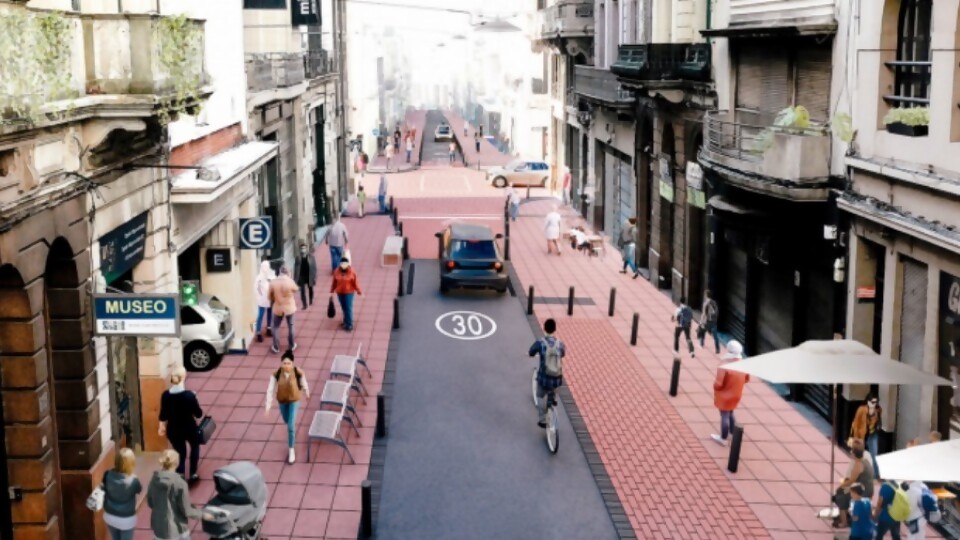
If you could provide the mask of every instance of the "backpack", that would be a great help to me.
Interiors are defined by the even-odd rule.
[[[711,323],[717,322],[718,318],[718,306],[715,300],[711,299],[705,305],[704,309],[706,316],[706,320]]]
[[[942,515],[938,503],[937,498],[930,489],[925,488],[922,493],[921,500],[921,506],[925,519],[930,523],[935,524],[941,521]]]
[[[904,490],[892,483],[888,484],[888,485],[893,489],[894,494],[893,499],[888,506],[888,513],[891,519],[898,522],[905,522],[910,514],[910,506],[908,496]]]
[[[559,340],[554,339],[552,344],[544,338],[543,342],[544,346],[544,357],[545,375],[552,377],[562,377],[562,359]]]
[[[680,326],[684,328],[688,328],[691,324],[693,317],[693,313],[691,308],[687,305],[683,305],[680,309],[678,317],[678,322]]]

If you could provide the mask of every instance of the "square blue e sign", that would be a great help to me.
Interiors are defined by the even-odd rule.
[[[272,216],[262,216],[254,218],[240,218],[239,221],[240,228],[239,233],[239,239],[240,249],[272,249],[273,245]]]

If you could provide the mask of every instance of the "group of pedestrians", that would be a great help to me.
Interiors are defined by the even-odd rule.
[[[379,213],[384,214],[388,212],[387,198],[388,188],[388,181],[385,174],[380,174],[379,185],[377,195],[377,200]],[[363,218],[366,212],[367,194],[363,185],[358,183],[356,195],[357,205],[357,217]]]

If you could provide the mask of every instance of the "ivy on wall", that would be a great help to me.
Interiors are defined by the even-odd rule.
[[[40,107],[47,102],[76,97],[76,91],[71,86],[71,40],[73,21],[58,12],[32,13],[18,10],[0,13],[0,123],[23,122],[34,123],[40,119]]]
[[[163,17],[157,26],[157,34],[159,46],[159,61],[168,78],[168,87],[163,89],[165,93],[161,100],[160,120],[165,123],[170,121],[172,117],[182,112],[194,115],[199,111],[199,93],[203,80],[203,31],[202,26],[182,15]]]

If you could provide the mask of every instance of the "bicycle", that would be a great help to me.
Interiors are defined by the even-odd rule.
[[[556,394],[556,390],[549,390],[545,396],[547,399],[545,416],[546,426],[544,429],[547,447],[552,454],[557,454],[559,442],[558,423],[558,418]],[[539,367],[534,367],[532,377],[532,394],[534,405],[539,408],[539,400],[537,396],[538,386],[538,377]]]

